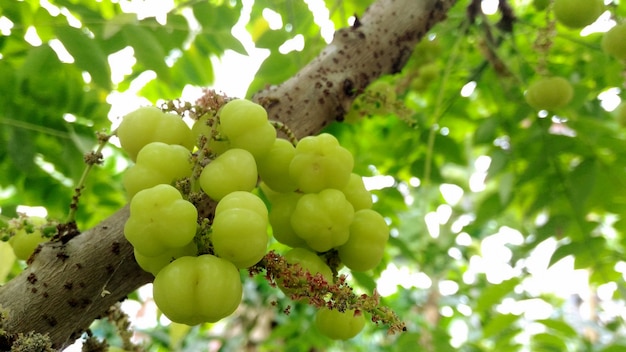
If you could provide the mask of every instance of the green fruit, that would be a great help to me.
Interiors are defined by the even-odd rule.
[[[276,199],[283,197],[286,194],[290,194],[288,193],[277,192],[268,187],[267,184],[261,180],[261,181],[258,186],[258,187],[262,194],[269,202],[269,203],[273,203]]]
[[[193,144],[198,147],[200,147],[199,142],[200,136],[204,136],[211,139],[212,126],[208,125],[210,115],[204,115],[194,122],[191,129],[192,133],[191,132]]]
[[[267,251],[268,240],[267,227],[269,222],[256,212],[252,210],[240,208],[233,208],[222,211],[214,218],[212,226],[211,239],[214,249],[216,255],[229,261],[239,268],[246,268],[255,264],[261,260]]]
[[[242,294],[242,286],[239,272],[235,266],[228,261],[209,254],[196,257],[185,256],[177,259],[161,270],[156,277],[153,284],[153,296],[158,308],[171,320],[175,322],[190,325],[194,325],[207,322],[215,322],[232,314],[241,302]]]
[[[332,283],[333,281],[333,274],[331,269],[316,253],[304,248],[294,248],[285,253],[284,257],[288,264],[299,265],[302,269],[308,271],[311,275],[321,274],[327,282]]]
[[[207,124],[210,116],[206,115],[200,118],[199,120],[195,121],[192,127],[192,133],[194,144],[198,147],[200,147],[199,143],[201,135],[206,137],[207,139],[205,147],[209,148],[211,152],[217,155],[221,154],[229,149],[229,145],[228,141],[224,140],[218,140],[214,138],[221,138],[221,129],[219,125],[215,126],[211,126]],[[212,132],[214,128],[215,132]]]
[[[436,62],[432,62],[432,63],[425,64],[424,66],[420,67],[419,72],[419,78],[422,79],[422,83],[426,85],[427,85],[436,80],[440,74],[441,71],[438,64]]]
[[[220,200],[215,210],[215,217],[219,216],[221,212],[232,209],[245,209],[254,211],[264,219],[268,220],[268,211],[266,205],[259,197],[252,193],[243,191],[235,191],[227,195]]]
[[[298,186],[294,180],[289,176],[289,167],[295,155],[295,147],[288,141],[284,139],[276,139],[271,149],[262,157],[256,159],[259,175],[268,187],[277,192],[292,192],[296,190]]]
[[[353,206],[355,211],[362,209],[367,209],[372,207],[372,196],[369,191],[365,187],[362,177],[357,174],[353,173],[350,175],[350,179],[346,187],[342,191],[347,199]]]
[[[161,142],[152,142],[143,147],[138,153],[136,164],[127,169],[123,176],[123,184],[130,199],[139,191],[145,189],[161,184],[169,184],[176,180],[191,176],[192,171],[191,154],[189,150],[182,146],[166,144]]]
[[[542,11],[546,9],[549,5],[550,4],[550,0],[533,0],[532,6],[533,5],[537,11]]]
[[[437,37],[431,40],[425,39],[419,42],[414,51],[411,58],[409,64],[413,66],[421,66],[429,62],[436,60],[441,54],[442,50],[442,46]]]
[[[219,113],[220,131],[228,141],[229,148],[238,148],[247,150],[256,158],[264,155],[270,150],[276,138],[276,130],[268,121],[267,113],[262,106],[245,99],[237,99],[229,102],[222,107]]]
[[[319,192],[327,188],[342,189],[347,185],[354,165],[354,161],[350,152],[341,146],[335,137],[329,134],[324,133],[317,136],[312,136],[306,137],[299,141],[296,147],[296,153],[290,165],[289,170],[290,177],[295,181],[300,191],[307,193],[312,193]]]
[[[175,259],[185,256],[195,256],[197,252],[196,244],[192,241],[187,245],[183,247],[171,249],[158,256],[152,257],[145,256],[135,249],[134,252],[135,259],[139,265],[144,271],[149,272],[155,276],[167,265]]]
[[[161,255],[173,249],[186,246],[195,236],[197,225],[197,210],[193,204],[183,199],[178,190],[170,185],[161,184],[138,192],[130,202],[130,215],[124,227],[124,234],[126,238],[141,255],[153,257]]]
[[[294,248],[285,253],[284,257],[287,263],[296,266],[302,271],[302,275],[298,275],[298,277],[305,277],[307,271],[312,276],[321,275],[327,283],[332,284],[333,282],[333,274],[331,269],[316,253],[304,248]],[[293,288],[288,281],[287,283],[279,277],[276,281],[279,288],[287,295],[297,294],[300,288],[299,283]]]
[[[194,144],[190,128],[188,127],[178,115],[163,112],[159,109],[150,105],[149,107],[142,107],[126,115],[117,130],[117,135],[120,141],[121,146],[128,154],[131,160],[135,161],[138,153],[144,146],[151,142],[162,142],[168,144],[174,144],[181,145],[190,150],[191,150]]]
[[[389,228],[384,219],[380,214],[373,210],[369,209],[364,209],[355,212],[353,221],[350,226],[350,236],[347,242],[338,248],[338,253],[342,263],[352,270],[360,272],[369,270],[375,268],[380,262],[384,254],[385,246],[389,237]]]
[[[23,227],[17,229],[14,235],[9,238],[8,242],[12,247],[16,257],[22,260],[27,260],[35,250],[39,244],[48,240],[42,233],[40,227],[48,222],[44,217],[32,216],[24,220]]]
[[[603,0],[555,0],[553,8],[554,14],[558,22],[570,28],[581,28],[591,24],[600,16],[604,8]]]
[[[424,91],[428,86],[430,82],[425,81],[421,76],[418,76],[411,80],[410,87],[413,90],[420,92]]]
[[[355,337],[363,328],[365,324],[365,318],[362,313],[356,314],[354,310],[346,310],[344,313],[337,310],[332,310],[325,308],[323,308],[316,312],[315,321],[316,326],[322,334],[332,339],[345,340]]]
[[[603,37],[601,42],[601,46],[604,52],[620,60],[626,60],[626,22],[618,24],[605,33]]]
[[[247,151],[243,149],[229,149],[203,168],[199,181],[202,190],[211,198],[218,201],[228,194],[235,191],[251,191],[255,188],[258,177],[256,164],[253,156]]]
[[[379,80],[373,83],[366,88],[366,92],[369,93],[372,98],[374,98],[374,103],[367,106],[368,113],[371,115],[386,115],[389,111],[388,107],[396,101],[397,95],[396,97],[395,87],[388,82]]]
[[[307,247],[306,242],[296,234],[291,224],[291,216],[296,207],[298,201],[302,196],[302,194],[296,193],[288,193],[275,196],[271,201],[271,208],[269,214],[269,219],[272,229],[272,235],[277,241],[291,247]]]
[[[324,252],[348,242],[349,232],[349,228],[354,216],[354,208],[346,199],[342,192],[334,189],[326,189],[317,194],[305,194],[298,201],[291,217],[291,224],[295,232],[300,238],[304,239],[308,246],[318,252]]]
[[[573,88],[567,80],[561,77],[542,77],[530,85],[527,90],[525,97],[528,104],[534,108],[540,110],[554,110],[565,106],[570,102],[573,97]]]

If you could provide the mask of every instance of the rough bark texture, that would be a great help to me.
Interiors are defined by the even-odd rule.
[[[12,334],[33,331],[49,335],[55,348],[62,348],[72,343],[90,324],[116,302],[124,299],[129,293],[152,280],[152,276],[142,271],[134,260],[132,248],[123,235],[123,226],[128,216],[128,207],[125,207],[95,227],[63,243],[59,241],[46,244],[23,273],[0,288],[0,305],[11,314],[2,327],[10,334],[0,338],[0,350],[8,350]],[[314,60],[293,77],[282,84],[260,92],[253,98],[268,108],[269,118],[285,122],[300,137],[314,134],[333,121],[342,119],[357,94],[380,75],[398,72],[406,62],[414,46],[430,28],[445,18],[447,11],[457,0],[382,0],[373,4],[355,26],[337,31],[333,42]]]
[[[315,134],[331,122],[343,120],[355,97],[381,75],[399,72],[409,58],[417,42],[437,23],[445,19],[446,13],[457,0],[382,0],[373,4],[353,26],[336,31],[332,42],[310,63],[294,76],[278,86],[271,86],[252,97],[266,108],[271,119],[278,120],[290,127],[298,138]]]
[[[132,246],[125,239],[123,233],[124,224],[129,214],[128,207],[124,207],[95,227],[64,243],[60,241],[51,242],[41,247],[40,251],[32,257],[29,266],[18,276],[0,288],[0,303],[3,309],[8,309],[10,316],[3,323],[3,328],[11,333],[34,331],[41,333],[48,333],[55,347],[60,348],[73,343],[90,324],[111,306],[142,285],[151,281],[153,277],[139,268],[134,259]],[[0,350],[8,350],[7,341],[0,340]]]

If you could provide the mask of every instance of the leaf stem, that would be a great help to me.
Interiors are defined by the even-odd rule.
[[[434,150],[435,139],[438,129],[436,126],[444,114],[442,109],[443,101],[448,81],[452,72],[453,68],[457,61],[456,59],[459,55],[459,50],[461,42],[466,36],[462,35],[458,37],[451,50],[450,58],[447,63],[435,102],[435,109],[433,113],[434,120],[430,129],[427,144],[427,149],[425,158],[424,173],[424,184],[429,183],[432,170],[432,161]],[[466,33],[469,23],[468,21],[464,21],[459,31],[461,33]]]

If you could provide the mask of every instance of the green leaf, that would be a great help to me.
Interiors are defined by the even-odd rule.
[[[489,286],[485,288],[478,298],[476,302],[476,311],[480,313],[488,312],[496,305],[506,296],[513,292],[515,287],[520,283],[520,278],[515,277],[498,284]]]
[[[513,328],[513,324],[520,319],[520,316],[511,314],[499,314],[491,318],[483,328],[483,338],[489,338],[495,336]]]
[[[28,51],[26,51],[23,60],[24,60],[17,71],[17,78],[23,84],[26,79],[37,78],[41,79],[45,78],[45,72],[51,68],[56,69],[61,65],[56,54],[52,48],[48,45],[42,45],[37,47],[30,47]],[[22,86],[20,89],[23,92],[26,88]]]
[[[502,174],[499,180],[499,186],[498,191],[501,203],[504,207],[508,204],[511,198],[514,188],[515,179],[515,175],[511,172],[507,172]]]
[[[171,13],[167,17],[167,22],[165,26],[160,26],[158,31],[159,37],[163,46],[167,51],[175,48],[182,48],[190,32],[189,24],[186,18],[182,15]]]
[[[348,20],[351,16],[358,15],[362,14],[367,7],[374,1],[372,0],[348,1],[325,0],[326,5],[330,12],[330,18],[338,29],[348,25]]]
[[[196,38],[199,47],[204,55],[211,55],[220,56],[227,50],[232,50],[243,55],[248,55],[248,53],[241,42],[232,35],[230,30],[226,31],[213,31],[210,33],[201,35]]]
[[[537,244],[544,240],[550,237],[559,238],[563,237],[565,233],[567,233],[572,224],[571,221],[571,216],[557,213],[551,216],[546,223],[541,226],[537,228]]]
[[[195,18],[202,26],[206,30],[230,30],[238,20],[241,9],[241,4],[238,2],[234,2],[235,6],[231,6],[228,2],[224,2],[220,5],[214,5],[207,1],[193,3],[192,10]]]
[[[602,257],[595,262],[591,268],[591,274],[589,280],[591,284],[600,285],[610,282],[619,282],[623,281],[622,273],[615,270],[615,263],[621,260],[622,256],[621,252],[612,252],[606,248],[600,254]]]
[[[403,256],[410,260],[416,261],[418,259],[417,258],[414,251],[407,245],[405,241],[399,238],[395,237],[390,237],[387,243],[391,246],[398,248]]]
[[[362,286],[369,292],[373,292],[376,288],[376,283],[374,279],[369,275],[365,273],[352,271],[350,275]]]
[[[134,55],[138,62],[142,64],[147,69],[153,70],[159,78],[167,82],[171,77],[169,68],[165,61],[166,53],[160,43],[150,31],[140,26],[141,25],[127,25],[123,27],[122,32],[128,45],[132,46],[134,50]]]
[[[68,26],[55,27],[55,33],[64,46],[74,59],[77,66],[83,70],[87,71],[90,75],[94,83],[103,88],[109,89],[111,85],[111,75],[110,68],[107,61],[107,57],[100,47],[83,30]]]
[[[606,240],[602,237],[593,237],[565,244],[558,247],[552,255],[550,261],[549,266],[553,265],[560,260],[569,255],[573,255],[576,259],[576,267],[577,269],[590,267],[599,259],[606,246]]]
[[[23,35],[28,27],[33,23],[33,13],[32,8],[29,3],[22,1],[4,0],[0,2],[0,13],[3,17],[7,17],[15,26],[11,29],[12,33],[10,34],[19,36]]]
[[[553,265],[562,259],[579,251],[580,245],[577,243],[569,243],[558,247],[552,255],[550,260],[549,267]]]
[[[464,165],[468,162],[465,157],[464,150],[455,140],[448,136],[437,134],[435,138],[434,149],[435,153],[441,155],[446,163],[449,162]]]
[[[213,5],[208,2],[196,2],[192,8],[194,16],[202,26],[201,32],[196,39],[198,47],[203,55],[214,55],[219,56],[227,49],[235,51],[243,55],[247,55],[247,52],[241,43],[232,34],[232,28],[239,18],[240,9],[240,5],[232,7],[225,3],[220,6]]]
[[[490,220],[496,217],[502,212],[503,208],[500,196],[497,191],[485,196],[485,197],[478,207],[474,224],[478,226],[485,223]]]
[[[39,7],[35,12],[33,21],[36,24],[35,29],[38,35],[42,42],[46,43],[50,40],[56,38],[55,29],[56,27],[67,26],[67,23],[62,16],[52,16],[44,7]]]
[[[414,332],[406,332],[402,334],[401,333],[394,345],[396,351],[408,351],[413,349],[417,345],[418,345],[421,338],[421,334]]]
[[[583,216],[587,213],[585,212],[587,200],[594,188],[597,171],[596,162],[592,159],[586,159],[574,168],[574,169],[569,176],[569,190],[571,197],[572,206],[576,211],[579,216]]]
[[[626,343],[618,343],[616,344],[612,344],[600,350],[600,352],[621,352],[626,351]]]
[[[0,114],[5,113],[8,104],[14,104],[13,98],[16,93],[18,87],[17,82],[18,82],[15,67],[5,60],[0,60],[0,77],[2,77],[2,81],[0,83]]]
[[[561,320],[551,319],[544,319],[542,320],[537,320],[537,322],[542,324],[563,336],[567,337],[576,338],[578,335],[577,331],[570,326],[567,322]]]
[[[498,119],[492,117],[484,120],[478,127],[474,133],[474,143],[479,144],[492,144],[496,136],[496,132],[499,126],[499,122]]]
[[[102,36],[105,40],[109,39],[118,33],[127,25],[136,25],[138,21],[136,14],[128,13],[121,13],[108,20],[105,24],[103,30]]]
[[[9,140],[7,148],[8,154],[17,169],[23,172],[27,173],[33,170],[36,166],[34,162],[35,153],[35,149],[32,137],[32,134],[20,128],[13,128],[9,130],[11,134]]]
[[[500,172],[505,169],[509,162],[511,157],[508,153],[500,149],[496,149],[490,154],[491,162],[488,171],[488,179],[492,177]]]
[[[214,78],[212,66],[212,63],[209,57],[201,54],[198,50],[196,46],[192,45],[189,49],[185,51],[172,67],[172,73],[176,82],[181,86],[188,84],[203,86],[213,83]]]
[[[164,26],[154,18],[146,18],[134,24],[137,25],[149,32],[159,43],[165,53],[170,53],[173,49],[182,50],[189,35],[190,30],[190,25],[184,15],[169,13],[166,20],[166,24]]]
[[[293,52],[284,55],[274,51],[261,65],[255,76],[255,78],[248,89],[247,95],[250,96],[263,88],[268,84],[277,84],[287,79],[299,69],[294,63],[293,56],[297,54]]]
[[[279,47],[281,45],[293,35],[283,30],[268,30],[262,33],[256,42],[255,45],[260,48],[266,48],[270,49]]]
[[[558,337],[548,333],[540,333],[532,336],[531,345],[533,351],[552,352],[552,351],[557,352],[567,351],[567,347],[564,341]]]

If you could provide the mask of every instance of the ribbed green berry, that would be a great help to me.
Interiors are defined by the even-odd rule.
[[[535,81],[528,87],[525,98],[529,105],[538,110],[554,110],[565,106],[572,100],[574,92],[572,85],[566,79],[556,76],[554,77],[543,77]]]
[[[177,144],[191,150],[194,144],[192,136],[191,130],[178,115],[170,113],[165,113],[158,108],[151,106],[146,107],[142,107],[124,116],[117,130],[117,135],[120,141],[121,146],[127,153],[132,160],[135,161],[138,153],[147,144],[153,142],[162,142],[168,144]]]

